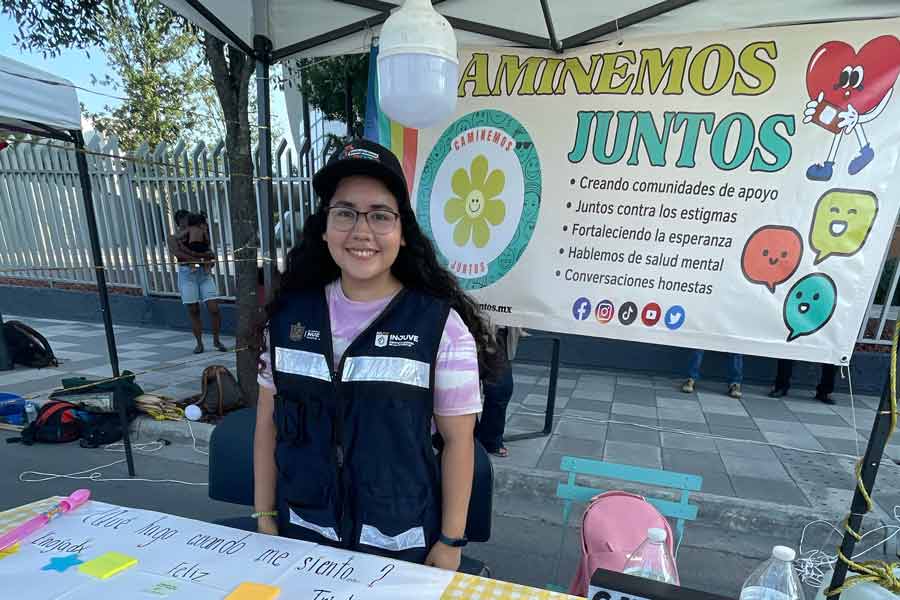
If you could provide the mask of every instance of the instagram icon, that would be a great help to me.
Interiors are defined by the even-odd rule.
[[[598,322],[602,324],[607,324],[614,318],[615,310],[613,303],[608,300],[603,300],[596,305],[595,316]]]

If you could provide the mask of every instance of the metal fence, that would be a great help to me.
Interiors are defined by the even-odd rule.
[[[94,139],[88,146],[88,159],[104,262],[110,285],[133,288],[144,295],[177,295],[176,261],[167,248],[167,238],[174,230],[173,214],[177,210],[204,211],[208,216],[213,250],[219,258],[213,271],[223,296],[232,297],[235,290],[234,247],[230,222],[229,171],[223,141],[211,147],[199,143],[189,149],[183,141],[172,148],[162,145],[152,149],[145,146],[131,156],[120,152],[114,139],[102,146]],[[57,143],[25,139],[0,152],[0,277],[58,282],[95,283],[74,151]],[[297,239],[305,219],[314,208],[309,174],[321,161],[321,156],[297,155],[283,139],[273,151],[273,179],[277,251],[279,264]],[[881,266],[878,285],[871,298],[869,309],[858,336],[859,342],[886,345],[900,311],[898,259],[890,256]],[[256,182],[257,210],[260,183]]]
[[[229,169],[223,141],[209,147],[200,142],[189,149],[183,141],[171,149],[164,144],[152,149],[145,145],[132,155],[121,154],[114,139],[101,146],[95,138],[88,146],[88,161],[104,262],[110,285],[136,288],[144,294],[177,295],[176,261],[167,248],[167,237],[174,232],[173,214],[180,209],[205,212],[209,219],[212,247],[218,258],[213,271],[222,294],[231,298],[235,289],[234,248],[230,220],[231,199],[228,188]],[[74,151],[57,143],[25,139],[0,152],[0,276],[48,281],[94,283],[92,263]],[[283,139],[273,153],[273,187],[279,263],[297,238],[307,215],[313,208],[309,171],[311,167],[305,156],[297,156]],[[259,187],[256,183],[257,207]]]

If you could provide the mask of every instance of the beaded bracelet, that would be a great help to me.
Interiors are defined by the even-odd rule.
[[[260,512],[255,512],[251,514],[251,518],[268,517],[277,517],[278,513],[277,511],[258,511]]]

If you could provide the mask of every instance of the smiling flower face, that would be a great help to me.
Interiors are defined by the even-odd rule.
[[[491,231],[489,225],[497,226],[502,223],[506,215],[506,208],[504,202],[498,196],[503,192],[505,184],[505,174],[498,168],[488,173],[489,167],[487,158],[480,154],[473,159],[468,173],[464,168],[457,169],[453,174],[451,182],[452,192],[457,195],[448,200],[444,209],[444,216],[447,222],[455,225],[453,235],[454,243],[461,247],[472,241],[477,248],[483,248],[489,243]]]

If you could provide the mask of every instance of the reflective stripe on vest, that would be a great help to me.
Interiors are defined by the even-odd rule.
[[[395,536],[388,536],[375,527],[367,524],[363,524],[360,536],[360,543],[390,551],[402,551],[414,548],[426,547],[425,535],[423,527],[415,527],[408,530]]]
[[[329,382],[331,381],[331,376],[325,355],[306,351],[281,347],[275,347],[275,369],[282,372],[309,377]]]
[[[342,381],[347,382],[385,382],[398,383],[428,389],[430,385],[430,364],[416,360],[399,357],[386,357],[356,356],[345,359]]]
[[[290,523],[314,531],[325,537],[334,541],[341,541],[334,528],[320,526],[305,520],[295,513],[293,509],[289,509]]]

